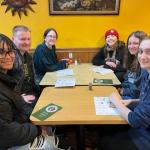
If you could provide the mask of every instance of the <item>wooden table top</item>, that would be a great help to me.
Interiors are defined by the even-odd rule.
[[[63,88],[45,87],[33,111],[33,113],[39,110],[43,107],[51,103],[53,103],[62,107],[62,109],[43,121],[41,121],[31,115],[30,119],[34,124],[41,125],[57,125],[86,124],[125,124],[127,123],[124,119],[119,116],[107,115],[96,115],[94,103],[94,96],[108,96],[113,92],[114,92],[118,93],[115,87],[109,86],[92,86],[93,90],[90,91],[87,86],[76,86],[72,88]]]
[[[96,66],[95,66],[89,63],[83,63],[76,65],[72,64],[74,65],[69,65],[69,69],[73,69],[74,74],[73,77],[77,78],[76,79],[76,85],[89,85],[89,83],[92,83],[94,85],[106,85],[102,83],[93,83],[93,79],[95,78],[100,79],[111,79],[113,80],[113,84],[107,84],[107,85],[119,85],[121,84],[120,82],[114,73],[105,74],[105,75],[98,73],[97,73],[93,71],[92,70],[93,67],[98,67]],[[57,73],[57,71],[53,72],[47,72],[44,76],[40,83],[41,86],[46,86],[51,85],[51,86],[55,85],[55,81],[56,82],[58,78]],[[69,78],[72,77],[72,76],[68,76],[65,78]]]

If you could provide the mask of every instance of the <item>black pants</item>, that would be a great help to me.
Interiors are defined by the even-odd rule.
[[[105,150],[138,150],[134,144],[131,140],[130,136],[129,136],[128,132],[121,132],[113,135],[107,136],[106,136],[102,138],[99,144],[99,149],[102,150],[100,149]]]

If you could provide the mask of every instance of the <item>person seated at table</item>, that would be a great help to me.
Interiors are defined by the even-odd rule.
[[[38,45],[33,56],[35,71],[37,80],[36,78],[36,81],[38,85],[39,83],[43,77],[46,72],[50,72],[59,70],[64,69],[68,67],[68,64],[66,60],[64,60],[58,61],[56,53],[56,50],[55,43],[58,38],[58,35],[55,29],[53,28],[49,28],[45,30],[44,35],[44,42],[42,44]]]
[[[124,66],[127,70],[126,74],[124,76],[124,81],[121,85],[121,88],[119,89],[120,93],[121,94],[123,99],[134,99],[139,98],[140,90],[139,90],[141,75],[141,71],[140,66],[138,62],[137,56],[139,45],[141,41],[146,35],[146,33],[142,31],[135,31],[130,34],[127,40],[127,49],[125,55],[124,64],[123,64]]]
[[[11,40],[6,36],[2,34],[0,34],[0,88],[0,141],[0,149],[3,150],[9,149],[10,150],[20,150],[37,149],[34,147],[36,143],[37,148],[40,145],[42,146],[42,149],[54,150],[55,149],[70,149],[70,146],[67,142],[66,145],[61,144],[63,139],[62,139],[58,141],[58,145],[57,145],[54,134],[51,131],[51,127],[43,126],[37,126],[30,123],[29,118],[30,114],[32,110],[32,107],[25,102],[24,97],[20,96],[20,94],[14,90],[15,86],[17,82],[14,77],[8,74],[8,70],[12,70],[17,51],[15,46]],[[49,140],[47,136],[50,134],[52,134]],[[43,141],[43,145],[39,144]],[[57,148],[60,147],[62,148]]]
[[[141,88],[139,100],[131,100],[133,99],[127,100],[122,100],[114,93],[111,94],[110,99],[111,103],[117,108],[120,113],[120,114],[128,123],[131,126],[130,129],[122,131],[118,131],[118,133],[115,133],[111,136],[103,137],[100,143],[99,149],[106,150],[149,150],[150,148],[150,36],[148,36],[141,41],[139,48],[138,55],[138,59],[143,72],[142,77]]]
[[[15,91],[16,91],[21,94],[27,100],[26,102],[33,107],[34,107],[38,98],[40,94],[40,92],[39,85],[38,87],[35,83],[35,78],[32,57],[29,53],[29,52],[31,45],[31,33],[30,29],[26,26],[22,25],[16,25],[18,26],[14,26],[12,32],[13,32],[13,36],[12,39],[16,47],[16,56],[14,66],[12,70],[8,71],[8,75],[9,74],[14,77],[18,81],[16,86],[15,87]]]
[[[6,36],[2,34],[0,34],[0,88],[0,139],[0,149],[6,149],[14,146],[18,146],[24,145],[31,142],[44,131],[40,126],[32,125],[34,124],[29,123],[29,116],[32,110],[32,108],[27,105],[22,97],[15,92],[14,89],[15,86],[17,81],[11,76],[7,74],[8,70],[12,69],[15,58],[16,52],[16,48],[11,40]]]
[[[112,69],[118,78],[122,83],[123,80],[123,76],[125,73],[125,69],[122,67],[123,63],[123,58],[125,50],[125,43],[119,40],[119,36],[118,32],[114,29],[109,29],[105,34],[105,44],[99,51],[92,60],[93,65],[102,66],[105,68],[107,68]]]

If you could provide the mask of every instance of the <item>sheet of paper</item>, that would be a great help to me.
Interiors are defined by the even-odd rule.
[[[117,109],[118,108],[114,108],[110,107],[110,104],[109,97],[94,97],[94,101],[95,107],[96,115],[120,115]]]
[[[74,74],[72,69],[65,69],[57,71],[57,75],[58,77],[65,76],[72,76]]]
[[[62,87],[75,86],[75,82],[76,80],[74,77],[70,78],[66,78],[68,77],[64,78],[58,78],[55,84],[55,87]]]
[[[108,74],[113,73],[113,70],[104,68],[102,67],[96,67],[92,68],[93,71],[99,73],[104,74]]]

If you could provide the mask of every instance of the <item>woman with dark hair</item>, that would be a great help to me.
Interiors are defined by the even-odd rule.
[[[42,44],[38,45],[33,56],[34,65],[35,69],[36,77],[36,83],[39,84],[39,83],[43,77],[46,72],[50,72],[59,70],[64,69],[68,67],[67,61],[65,60],[58,61],[56,53],[56,50],[55,43],[58,37],[58,35],[55,29],[51,28],[48,28],[44,33],[44,42]]]
[[[2,34],[0,34],[0,149],[4,150],[10,147],[17,146],[25,145],[26,144],[33,141],[37,136],[41,134],[42,131],[40,127],[29,123],[29,116],[32,110],[32,108],[28,105],[27,104],[20,95],[14,91],[15,85],[17,84],[13,77],[7,74],[8,71],[12,69],[16,54],[16,48],[13,43],[9,38]]]
[[[49,138],[48,137],[48,133],[52,134],[51,129],[51,127],[41,126],[37,126],[30,123],[29,117],[33,109],[32,106],[28,105],[25,100],[25,98],[18,93],[15,89],[17,82],[14,77],[9,74],[8,75],[8,71],[12,69],[13,67],[16,55],[16,48],[12,41],[6,36],[2,34],[0,34],[0,150],[19,150],[40,149],[57,150],[62,148],[58,148],[58,146],[62,146],[61,141],[59,142],[61,143],[56,142],[55,137],[54,135]],[[69,149],[70,145],[63,145],[63,147],[66,146],[66,149]]]
[[[139,46],[141,41],[146,35],[146,33],[142,31],[135,31],[130,34],[127,41],[127,49],[125,55],[124,63],[123,65],[127,70],[127,71],[124,77],[124,81],[121,85],[120,94],[121,94],[123,99],[138,98],[140,93],[140,92],[139,88],[141,75],[140,66],[138,62],[137,55]]]
[[[139,46],[138,53],[138,60],[142,69],[141,88],[140,95],[138,100],[132,100],[134,99],[128,100],[123,100],[114,93],[111,94],[110,99],[111,103],[117,108],[121,116],[127,121],[130,126],[130,128],[123,131],[119,131],[119,130],[113,134],[108,136],[106,136],[101,139],[99,149],[106,150],[149,150],[150,148],[150,37],[145,37],[141,42]],[[130,108],[131,104],[134,104],[134,107]]]

